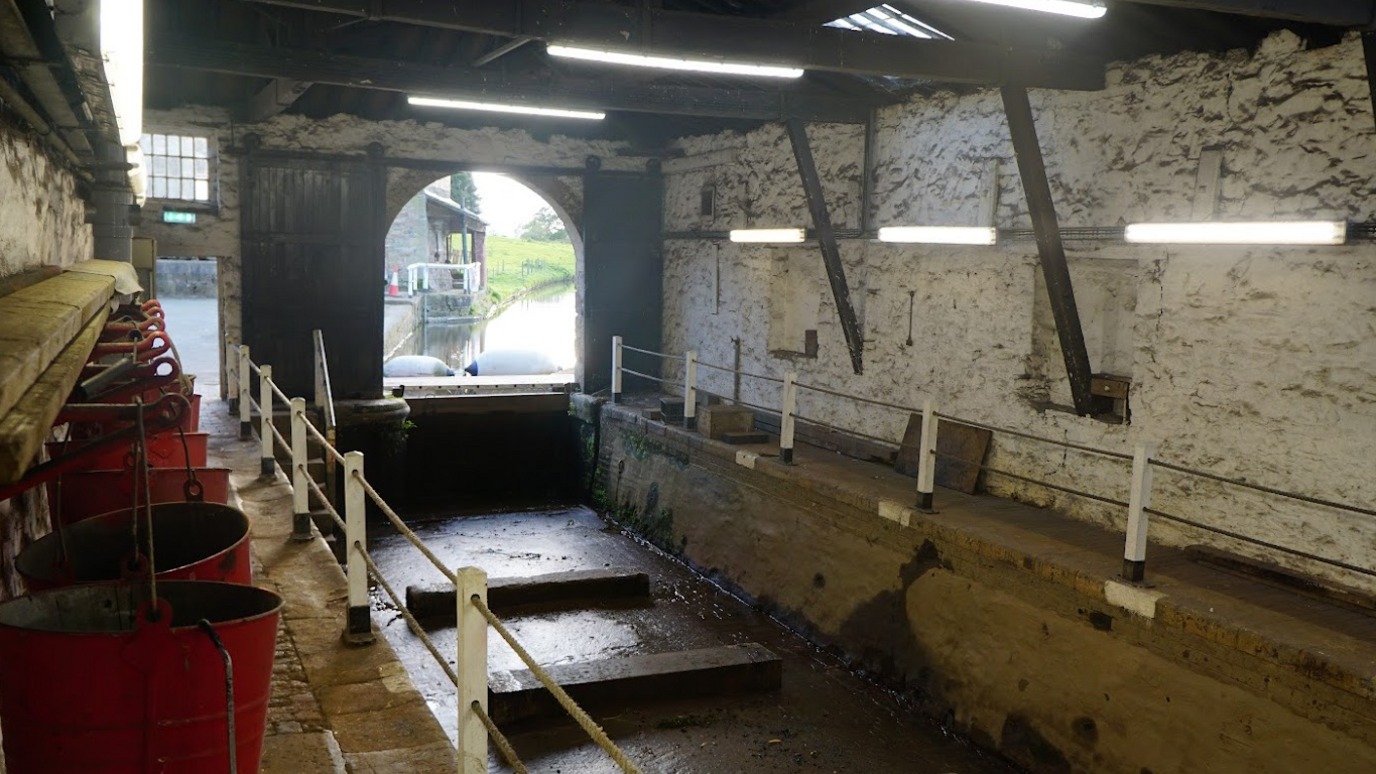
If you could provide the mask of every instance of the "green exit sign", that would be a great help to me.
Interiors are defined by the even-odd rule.
[[[165,210],[161,213],[163,222],[168,223],[191,224],[196,222],[196,213],[192,212],[183,212],[177,211]]]

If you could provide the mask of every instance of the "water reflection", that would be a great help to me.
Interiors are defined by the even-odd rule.
[[[502,349],[518,349],[538,351],[548,356],[563,369],[572,369],[576,363],[574,340],[575,310],[575,294],[572,288],[562,287],[535,293],[514,303],[495,318],[477,323],[449,323],[431,322],[420,325],[408,343],[406,354],[427,355],[441,359],[457,370],[467,366],[480,352]]]

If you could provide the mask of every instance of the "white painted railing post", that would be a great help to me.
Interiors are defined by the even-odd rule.
[[[235,350],[235,346],[232,341],[226,340],[225,368],[226,372],[226,393],[229,413],[233,416],[238,413],[239,397],[239,358]]]
[[[308,541],[312,539],[312,524],[310,516],[308,477],[309,479],[307,432],[306,401],[300,397],[292,399],[290,406],[291,426],[291,449],[292,467],[291,478],[293,489],[293,529],[291,538],[296,541]]]
[[[937,419],[934,400],[928,399],[923,403],[923,417],[919,445],[918,476],[918,508],[929,512],[933,510],[937,435]]]
[[[612,337],[612,363],[611,386],[611,403],[618,403],[622,392],[622,337],[618,335]]]
[[[242,343],[239,347],[239,373],[241,377],[239,381],[239,403],[238,407],[240,423],[239,440],[248,440],[252,437],[251,414],[251,398],[250,377],[251,373],[250,358],[250,348]]]
[[[796,389],[797,373],[790,371],[785,374],[783,383],[781,405],[780,448],[780,455],[782,462],[789,464],[793,463],[797,387]]]
[[[261,472],[262,476],[272,476],[275,472],[275,462],[273,448],[272,424],[273,418],[273,397],[271,381],[272,369],[271,365],[260,365],[260,394],[259,398],[260,414]]]
[[[487,574],[475,566],[457,569],[456,599],[457,603],[457,620],[456,629],[457,651],[456,672],[458,676],[457,694],[458,704],[458,729],[457,748],[460,774],[485,774],[488,770],[488,737],[486,729],[472,709],[475,703],[486,713],[488,706],[488,667],[487,650],[488,622],[473,605],[472,599],[475,595],[487,604]]]
[[[325,399],[324,376],[326,364],[322,362],[319,343],[321,339],[321,332],[318,328],[312,331],[313,386],[313,403],[323,417],[324,411],[323,405]]]
[[[685,380],[684,403],[684,427],[691,430],[696,428],[697,376],[697,352],[690,350],[684,353],[685,363],[684,376]]]
[[[1147,544],[1148,524],[1147,509],[1151,508],[1152,473],[1150,461],[1155,449],[1149,444],[1142,443],[1136,446],[1133,462],[1132,485],[1130,493],[1122,578],[1138,583],[1145,577],[1145,553]]]
[[[368,569],[362,554],[366,544],[366,493],[363,486],[364,468],[364,456],[362,452],[351,451],[345,454],[345,476],[344,497],[346,532],[347,612],[345,640],[353,644],[368,644],[374,641],[371,624],[368,595]]]

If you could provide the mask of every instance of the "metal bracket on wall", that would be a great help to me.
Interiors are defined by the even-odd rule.
[[[785,122],[798,166],[806,198],[822,253],[831,288],[855,374],[863,373],[863,340],[858,318],[852,303],[843,265],[825,201],[803,121],[795,118]]]
[[[1026,88],[1018,85],[1006,84],[1001,89],[1005,111],[1037,242],[1041,266],[1065,363],[1076,413],[1082,416],[1091,414],[1093,402],[1091,367],[1052,197]]]

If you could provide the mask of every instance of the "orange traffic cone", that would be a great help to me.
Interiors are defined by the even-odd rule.
[[[391,279],[388,288],[388,296],[399,296],[399,282],[398,269],[395,265],[391,274]]]

